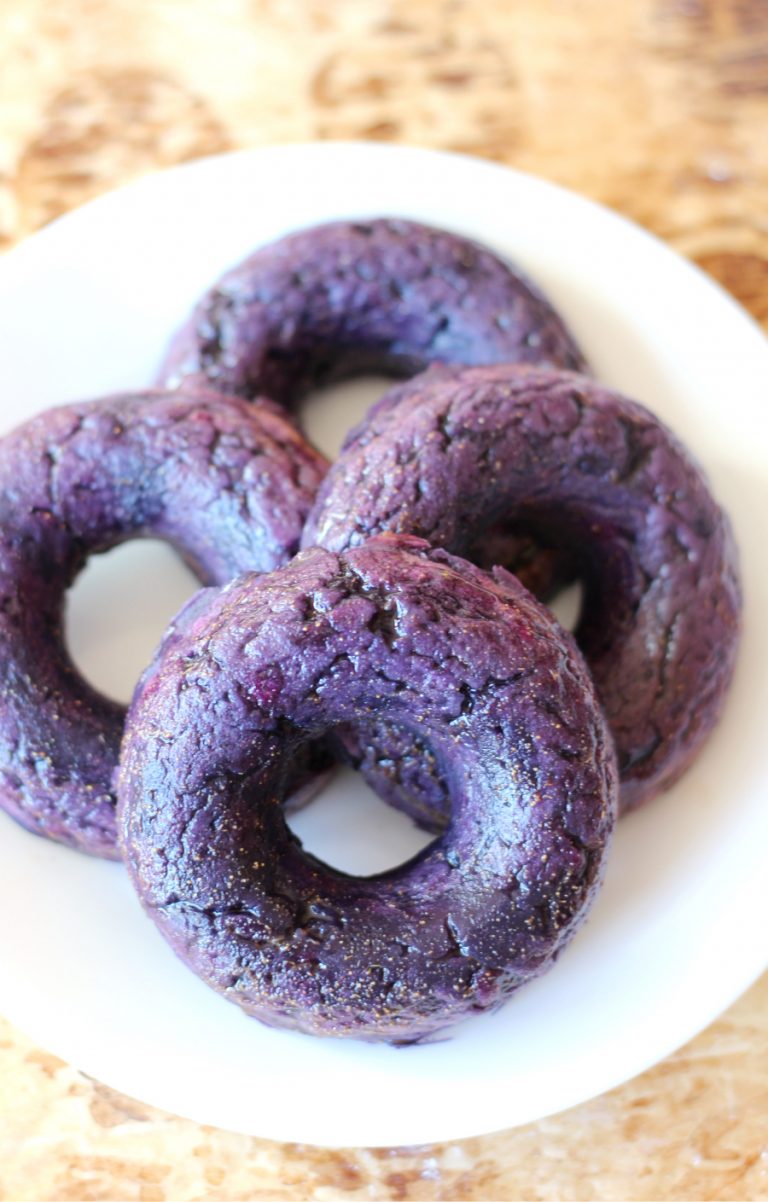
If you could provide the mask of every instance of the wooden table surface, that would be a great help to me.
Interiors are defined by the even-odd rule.
[[[544,176],[611,205],[656,233],[715,277],[768,326],[768,0],[249,0],[2,0],[0,7],[0,247],[6,247],[74,205],[146,172],[202,154],[278,141],[361,138],[429,145],[489,157]],[[198,1126],[121,1097],[52,1057],[0,1022],[0,1200],[139,1199],[145,1202],[217,1199],[768,1199],[768,977],[764,977],[718,1022],[675,1055],[631,1083],[570,1112],[521,1129],[447,1145],[392,1150],[335,1152],[277,1144]]]

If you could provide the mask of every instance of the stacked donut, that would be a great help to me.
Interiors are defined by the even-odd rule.
[[[685,447],[647,409],[593,382],[575,342],[547,300],[512,267],[464,238],[408,222],[382,219],[317,227],[265,247],[218,281],[173,341],[157,390],[52,409],[0,441],[0,805],[32,831],[85,851],[124,859],[140,900],[176,952],[212,987],[262,1021],[310,1032],[406,1043],[426,1038],[471,1013],[494,1008],[553,961],[578,928],[599,888],[615,817],[667,788],[685,769],[716,722],[732,674],[739,628],[739,586],[730,526]],[[164,538],[179,550],[205,586],[176,617],[126,712],[82,681],[61,636],[65,593],[89,555],[144,535]],[[341,874],[307,853],[285,823],[284,801],[318,772],[330,752],[356,766],[379,794],[436,835],[429,847],[406,864],[367,879]],[[372,368],[406,378],[368,411],[331,467],[300,433],[291,409],[317,383]],[[583,585],[583,610],[572,638],[542,603],[566,581]]]

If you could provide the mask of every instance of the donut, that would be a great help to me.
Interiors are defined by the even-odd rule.
[[[264,246],[227,273],[207,292],[173,340],[158,379],[164,386],[203,385],[248,398],[264,394],[290,408],[310,387],[365,371],[382,371],[396,376],[411,375],[435,361],[475,364],[517,360],[583,370],[584,358],[558,314],[542,294],[514,268],[469,239],[406,220],[389,218],[360,221],[341,221],[306,229]]]
[[[419,540],[386,535],[340,554],[315,547],[267,576],[246,576],[213,595],[157,660],[135,694],[125,732],[118,783],[118,824],[128,872],[146,910],[177,954],[214,989],[261,1021],[310,1033],[400,1043],[419,1041],[473,1013],[493,1008],[548,966],[577,929],[598,887],[616,807],[616,775],[612,744],[588,674],[572,639],[511,576],[494,577]],[[418,855],[398,868],[363,879],[337,871],[306,852],[286,825],[281,803],[288,769],[298,749],[336,724],[354,724],[379,714],[422,733],[443,768],[455,811],[449,830]]]
[[[410,533],[484,564],[488,560],[483,544],[487,531],[507,526],[573,556],[573,568],[584,584],[584,602],[575,635],[591,671],[616,744],[624,812],[671,785],[686,768],[716,723],[733,670],[740,624],[740,592],[734,543],[728,520],[711,495],[704,476],[677,438],[649,410],[579,374],[529,367],[498,365],[474,368],[435,368],[393,391],[376,406],[350,436],[320,490],[301,541],[304,547],[317,544],[339,553],[384,530]],[[364,744],[353,732],[340,738],[347,752],[381,794],[437,830],[447,816],[447,785],[418,744],[387,735],[381,720]]]
[[[113,784],[125,709],[98,693],[79,675],[66,650],[62,630],[65,593],[89,556],[129,539],[148,536],[166,540],[176,548],[204,583],[222,584],[246,570],[267,571],[288,560],[297,549],[301,527],[327,464],[280,415],[230,397],[152,393],[116,396],[47,411],[0,440],[0,774],[0,806],[28,829],[87,852],[117,858]]]

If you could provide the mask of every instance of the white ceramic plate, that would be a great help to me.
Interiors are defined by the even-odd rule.
[[[683,436],[707,468],[717,494],[731,512],[741,547],[747,603],[743,652],[725,719],[694,768],[673,792],[620,824],[605,887],[586,927],[549,975],[526,988],[497,1015],[472,1020],[449,1041],[404,1050],[319,1039],[264,1028],[212,993],[178,962],[137,906],[121,869],[43,842],[0,818],[0,1011],[57,1054],[129,1095],[207,1123],[273,1138],[330,1145],[411,1144],[462,1137],[526,1122],[592,1097],[652,1065],[704,1027],[743,991],[768,964],[768,772],[764,727],[768,704],[768,584],[763,540],[767,510],[768,345],[752,321],[716,286],[652,238],[605,210],[543,182],[482,162],[410,149],[330,144],[264,149],[200,162],[152,177],[83,208],[30,240],[0,262],[0,428],[10,427],[47,405],[150,382],[169,334],[206,284],[250,249],[293,228],[341,216],[399,214],[433,222],[478,238],[524,265],[552,296],[575,330],[600,378],[649,404]],[[90,582],[79,600],[74,642],[102,680],[124,690],[127,652],[102,612],[132,579],[136,601],[155,625],[191,587],[155,549],[143,547]],[[309,845],[339,863],[369,870],[409,854],[419,840],[347,777],[296,822]],[[313,424],[327,444],[338,440],[333,405],[317,406]]]

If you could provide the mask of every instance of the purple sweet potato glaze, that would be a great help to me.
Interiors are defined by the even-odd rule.
[[[490,251],[465,238],[402,219],[381,219],[338,222],[303,230],[261,248],[229,272],[202,298],[188,322],[176,335],[159,377],[163,385],[200,384],[247,397],[265,394],[289,407],[313,385],[368,370],[408,376],[437,361],[472,364],[514,361],[583,369],[583,357],[558,314],[533,284]]]
[[[512,577],[500,570],[497,579],[418,540],[387,535],[341,554],[314,548],[267,576],[246,576],[193,607],[179,636],[167,641],[136,693],[126,726],[119,777],[119,824],[127,868],[146,910],[181,958],[212,987],[262,1021],[312,1033],[400,1042],[420,1040],[472,1013],[492,1008],[545,969],[574,933],[596,892],[616,807],[616,775],[611,741],[588,674],[572,639]],[[307,853],[285,824],[282,805],[287,772],[300,746],[339,723],[353,724],[381,714],[428,739],[448,785],[455,813],[449,830],[407,864],[370,878],[357,878],[332,869]]]
[[[575,635],[590,668],[616,744],[620,774],[622,810],[630,809],[671,784],[685,769],[716,722],[732,673],[739,633],[740,595],[734,544],[727,519],[711,495],[702,473],[676,437],[646,409],[575,373],[503,365],[468,369],[436,368],[388,393],[349,436],[341,455],[324,482],[302,537],[302,546],[317,544],[339,553],[384,530],[411,533],[485,565],[489,556],[484,540],[488,531],[511,528],[567,552],[586,589],[583,610]],[[377,791],[431,829],[441,829],[449,812],[446,784],[426,745],[391,730],[384,714],[365,733],[337,731],[337,739]]]
[[[95,854],[116,857],[115,804],[112,786],[125,710],[96,692],[79,676],[64,646],[62,628],[65,593],[90,555],[135,537],[163,538],[179,550],[203,582],[221,584],[248,570],[267,571],[287,561],[297,548],[301,528],[327,464],[278,413],[233,398],[155,393],[119,396],[50,410],[0,440],[0,771],[0,805],[28,829]]]

